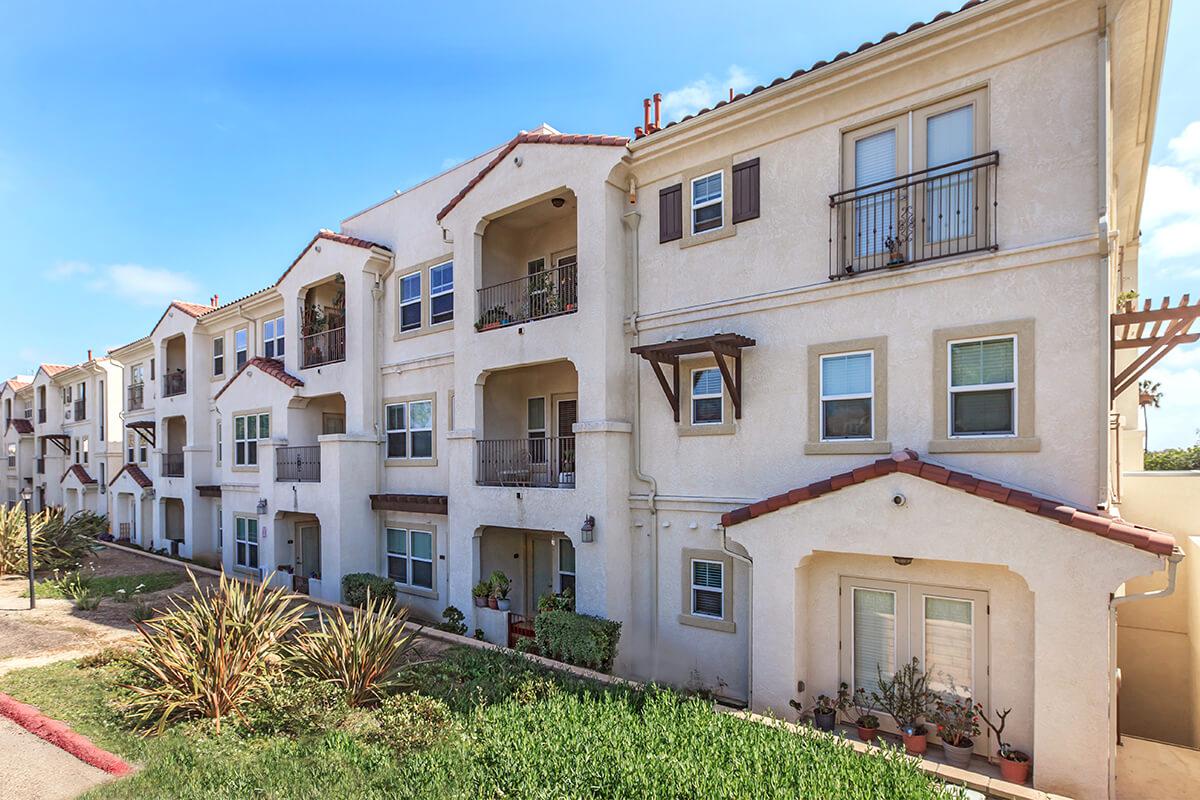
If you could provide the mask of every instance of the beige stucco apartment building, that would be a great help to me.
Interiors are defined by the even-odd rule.
[[[634,137],[562,134],[544,125],[318,233],[266,289],[231,302],[173,303],[146,337],[67,371],[49,366],[2,389],[13,404],[7,489],[31,481],[45,504],[107,508],[117,536],[336,601],[347,573],[388,574],[416,616],[436,620],[449,604],[501,644],[547,592],[572,591],[579,611],[623,621],[617,673],[710,690],[729,701],[794,718],[789,702],[861,686],[915,657],[990,708],[1013,708],[1006,737],[1032,755],[1037,788],[1083,798],[1112,796],[1120,642],[1117,609],[1138,609],[1136,593],[1171,585],[1187,544],[1121,508],[1137,504],[1136,476],[1116,485],[1141,452],[1135,398],[1112,396],[1113,379],[1139,352],[1127,349],[1113,362],[1110,323],[1121,293],[1137,289],[1138,223],[1170,5],[1160,0],[989,0],[860,46],[661,129],[648,114]],[[54,437],[78,437],[60,417],[65,385],[102,375],[111,413],[93,451],[108,479],[97,502]],[[513,578],[510,612],[474,607],[471,587],[496,569]],[[1124,689],[1147,692],[1148,670],[1131,662]],[[29,408],[48,408],[48,428],[20,424]],[[1176,668],[1192,709],[1190,660]],[[994,757],[997,742],[979,736],[977,754]],[[47,468],[33,475],[26,462],[43,450]]]

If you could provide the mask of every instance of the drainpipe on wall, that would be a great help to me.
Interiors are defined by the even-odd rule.
[[[747,609],[748,615],[747,644],[747,708],[753,710],[753,637],[754,625],[753,602],[753,582],[754,576],[753,561],[750,557],[742,555],[731,550],[728,545],[727,530],[724,525],[720,525],[722,551],[731,557],[747,565],[749,575],[747,588],[748,596]]]
[[[380,273],[376,272],[371,292],[374,303],[374,333],[372,338],[373,360],[371,367],[373,379],[374,418],[373,427],[377,442],[376,473],[376,493],[382,493],[384,486],[384,460],[379,450],[383,445],[381,437],[381,418],[383,413],[382,400],[382,380],[379,363],[380,337],[383,326],[382,321],[381,305],[384,294],[384,284]]]
[[[1111,600],[1111,607],[1115,607],[1131,602],[1145,600],[1166,598],[1174,593],[1176,587],[1177,573],[1178,566],[1186,556],[1177,546],[1168,558],[1168,582],[1166,587],[1156,590],[1130,595],[1115,597]]]

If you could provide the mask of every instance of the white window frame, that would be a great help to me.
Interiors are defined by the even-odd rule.
[[[724,394],[725,390],[723,377],[718,366],[712,366],[695,368],[689,371],[689,414],[691,426],[713,426],[722,425],[726,422],[724,416],[725,408]],[[719,399],[720,417],[717,421],[697,421],[695,412],[697,400],[710,399]],[[720,390],[716,393],[695,394],[695,373],[711,371],[716,372]]]
[[[235,536],[234,559],[235,566],[242,569],[257,571],[261,570],[261,553],[260,549],[261,539],[258,523],[258,518],[254,516],[235,515]],[[249,556],[252,547],[254,550],[257,566],[251,566]],[[240,546],[244,546],[246,557],[244,561],[239,559]],[[255,541],[251,542],[249,538],[251,524],[253,524]]]
[[[573,543],[568,537],[562,537],[558,542],[557,565],[557,593],[562,594],[564,590],[562,582],[562,576],[566,575],[571,577],[573,586],[572,593],[577,596],[578,577],[577,577],[579,550],[574,547]],[[562,562],[563,554],[567,547],[571,547],[574,552],[574,556],[576,560],[574,570],[566,570],[562,569]]]
[[[234,415],[234,467],[240,467],[255,468],[259,466],[258,455],[258,442],[269,439],[270,423],[270,414],[266,412],[251,413]],[[242,420],[243,437],[238,439],[237,428],[237,421]],[[254,420],[254,437],[250,436],[250,420]],[[262,435],[264,418],[266,420],[267,436]],[[251,443],[255,445],[253,449],[253,460],[250,459]],[[239,458],[238,444],[244,445]]]
[[[946,344],[946,379],[947,383],[946,414],[947,437],[951,439],[970,440],[1016,438],[1019,434],[1019,338],[1017,333],[995,335],[948,340]],[[1013,378],[1011,382],[992,384],[978,384],[956,388],[953,383],[953,345],[960,344],[1004,340],[1012,339],[1012,366]],[[1009,389],[1012,393],[1011,433],[972,434],[959,434],[954,432],[954,394],[959,393],[974,393]]]
[[[136,463],[136,450],[138,435],[132,431],[127,429],[126,444],[126,463]]]
[[[819,356],[818,373],[819,388],[820,442],[830,442],[874,441],[875,436],[875,399],[874,395],[875,379],[875,350],[868,349],[837,353],[823,354]],[[869,385],[872,389],[867,393],[863,393],[840,395],[830,395],[825,393],[824,380],[824,370],[823,366],[826,359],[846,357],[867,354],[870,358]],[[852,400],[855,399],[870,399],[870,428],[869,435],[861,437],[841,437],[827,438],[825,424],[825,402],[837,400]]]
[[[397,320],[397,325],[400,333],[405,333],[421,329],[423,323],[421,306],[423,290],[422,272],[419,270],[400,276],[398,280],[399,312]],[[405,327],[403,320],[405,307],[416,305],[418,310],[416,323]],[[414,278],[416,282],[416,297],[408,300],[404,300],[405,282]]]
[[[719,169],[691,179],[689,199],[690,204],[691,232],[692,236],[712,233],[722,229],[724,222],[724,169]],[[721,212],[719,224],[714,227],[701,231],[696,231],[696,211],[714,205],[721,205]],[[697,203],[695,199],[696,195],[696,184],[714,176],[720,176],[720,195],[715,199],[710,199]]]
[[[435,436],[436,422],[435,417],[436,409],[435,397],[424,397],[408,400],[385,403],[384,412],[385,438],[385,459],[395,461],[403,460],[412,461],[432,461],[436,454],[436,443]],[[430,408],[429,427],[414,428],[410,406],[415,404],[428,404]],[[413,433],[430,432],[430,455],[417,456],[413,455]],[[404,455],[391,455],[388,449],[391,434],[402,434],[405,445]],[[388,419],[390,408],[403,407],[403,427],[392,428]]]
[[[429,267],[429,278],[430,288],[429,305],[430,325],[446,324],[453,321],[453,300],[452,300],[448,319],[434,320],[434,300],[448,294],[453,298],[454,287],[453,260],[451,260]],[[449,288],[443,287],[435,292],[434,272],[447,267],[450,269],[450,279]]]
[[[218,503],[216,506],[216,548],[218,552],[223,552],[223,519],[222,506]]]
[[[81,443],[82,463],[86,465],[90,463],[89,459],[90,455],[89,438],[88,436],[82,436]]]
[[[223,336],[212,338],[212,376],[224,376],[224,362],[225,358],[224,351],[224,347],[225,341]]]
[[[263,349],[264,357],[282,360],[285,352],[285,345],[284,341],[286,329],[283,315],[273,318],[264,320],[262,325]],[[267,352],[268,345],[272,348],[271,353]],[[268,326],[270,326],[270,331],[268,334]]]
[[[396,527],[389,525],[384,528],[383,544],[384,556],[384,574],[398,586],[424,592],[434,592],[437,584],[436,569],[436,538],[432,529]],[[413,534],[423,534],[429,536],[430,546],[430,558],[413,556]],[[414,562],[427,563],[430,567],[430,585],[426,586],[413,583],[413,571],[412,567]],[[390,577],[389,562],[394,558],[405,561],[405,580],[401,581]],[[405,553],[392,553],[388,548],[389,533],[399,533],[403,535]]]
[[[525,417],[526,429],[526,439],[529,447],[531,463],[540,464],[547,464],[547,445],[548,427],[550,412],[548,396],[539,396],[526,397],[526,413]],[[542,400],[542,428],[529,427],[530,405],[535,400]],[[541,454],[535,454],[533,443],[535,439],[541,439]]]
[[[689,563],[690,597],[690,615],[701,619],[724,620],[725,616],[727,599],[725,594],[726,576],[725,563],[721,561],[702,558],[690,558]],[[695,580],[695,566],[698,562],[716,566],[720,569],[721,581],[721,586],[719,590],[711,587],[696,585]],[[714,615],[697,610],[696,591],[702,591],[719,594],[721,601],[721,613]]]
[[[235,330],[234,334],[235,350],[235,371],[239,370],[249,361],[249,345],[248,328],[244,327]],[[240,343],[239,338],[242,340]]]
[[[219,417],[216,421],[216,445],[215,462],[219,467],[222,463],[223,451],[223,428],[222,421]]]

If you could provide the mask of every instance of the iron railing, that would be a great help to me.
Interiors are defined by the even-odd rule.
[[[479,331],[576,312],[578,301],[577,264],[570,264],[479,289],[478,294],[478,305],[479,317],[476,323],[476,330]]]
[[[558,488],[573,488],[575,484],[575,437],[544,437],[546,438],[490,439],[477,441],[477,484],[485,486],[504,486]]]
[[[186,371],[181,369],[176,371],[163,374],[163,396],[166,397],[182,395],[186,392]]]
[[[276,457],[276,482],[320,482],[320,445],[310,446],[277,447],[275,451]]]
[[[301,367],[306,368],[331,363],[344,361],[346,356],[346,329],[345,326],[307,335],[301,337]]]
[[[45,407],[38,408],[38,424],[45,424],[47,420],[47,411]]]
[[[32,408],[26,408],[23,413],[24,419],[32,419],[33,413]]]
[[[80,399],[75,401],[74,400],[73,417],[74,421],[82,421],[86,419],[86,399]]]
[[[7,466],[10,468],[14,468],[16,465],[16,455],[8,455],[7,458]]]
[[[162,477],[184,477],[184,453],[164,453],[162,456]]]
[[[140,410],[144,408],[144,384],[132,384],[128,387],[127,410]]]
[[[997,249],[996,237],[998,152],[994,151],[830,195],[830,280],[836,280],[868,272],[902,267],[939,258]]]
[[[35,461],[35,473],[41,475],[45,474],[45,457],[38,457]]]

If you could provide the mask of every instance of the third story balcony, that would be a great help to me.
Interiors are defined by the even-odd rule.
[[[163,374],[163,396],[168,397],[181,395],[185,393],[187,388],[186,375],[186,371],[181,369]]]
[[[303,290],[301,299],[300,368],[316,367],[326,364],[345,361],[346,357],[347,316],[345,303],[346,287],[344,276],[337,274]],[[282,320],[278,320],[277,334],[282,341]],[[273,357],[279,358],[282,354],[282,344]]]
[[[144,409],[144,384],[138,383],[132,384],[128,387],[127,405],[127,410],[132,411]]]

